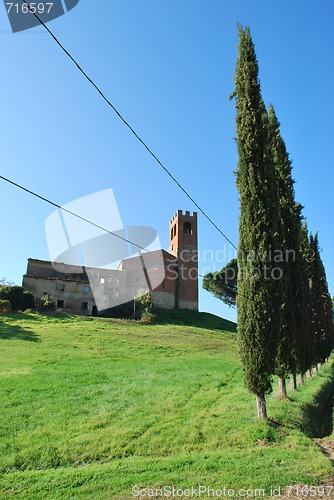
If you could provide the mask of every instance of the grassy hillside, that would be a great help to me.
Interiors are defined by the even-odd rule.
[[[264,488],[269,499],[270,488],[298,483],[317,484],[331,475],[331,464],[311,438],[322,431],[311,426],[306,411],[321,388],[333,386],[332,365],[328,365],[288,402],[271,397],[268,405],[269,415],[280,422],[260,422],[255,419],[254,397],[244,388],[242,373],[237,351],[237,338],[234,324],[208,314],[160,314],[159,324],[147,325],[119,320],[31,315],[0,316],[0,346],[2,360],[0,370],[2,411],[0,418],[0,497],[42,499],[111,499],[132,498],[132,487],[138,484],[141,488],[170,486],[185,488],[201,484],[216,488]]]

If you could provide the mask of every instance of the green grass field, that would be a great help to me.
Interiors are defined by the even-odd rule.
[[[333,388],[333,366],[329,363],[301,389],[291,396],[291,401],[283,401],[272,395],[268,402],[268,410],[273,422],[257,421],[254,398],[244,387],[242,370],[238,357],[235,325],[209,314],[175,314],[161,314],[158,324],[148,325],[129,321],[27,314],[0,316],[1,381],[0,448],[0,498],[55,499],[131,499],[134,485],[144,488],[169,486],[181,489],[203,485],[213,488],[263,488],[270,499],[270,487],[284,487],[291,484],[313,484],[326,483],[333,472],[330,460],[322,454],[312,437],[324,435],[324,428],[318,425],[316,394]],[[331,432],[331,415],[326,415],[326,433]],[[149,493],[139,498],[152,498]]]

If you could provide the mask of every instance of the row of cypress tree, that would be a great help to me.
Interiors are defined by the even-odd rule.
[[[265,396],[272,391],[273,374],[278,375],[281,393],[286,395],[286,378],[291,375],[292,388],[296,388],[296,376],[326,361],[333,348],[333,323],[332,302],[329,295],[324,267],[321,260],[317,235],[310,237],[302,215],[302,206],[295,201],[294,185],[291,162],[280,132],[280,126],[272,104],[267,110],[262,98],[258,72],[258,64],[249,28],[239,27],[239,43],[235,79],[235,96],[238,163],[236,179],[240,202],[237,297],[238,325],[241,358],[247,387],[256,395],[258,418],[267,418]]]

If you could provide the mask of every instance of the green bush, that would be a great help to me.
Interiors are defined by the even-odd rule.
[[[142,313],[141,315],[140,322],[144,324],[153,324],[156,322],[157,318],[157,316],[151,310],[145,309]]]
[[[53,311],[56,309],[56,305],[54,300],[52,296],[48,295],[44,295],[40,298],[39,302],[39,306],[38,309],[43,312],[46,312]]]
[[[7,300],[0,299],[0,314],[7,314],[11,312],[11,305],[9,301]]]
[[[141,322],[145,324],[154,324],[156,320],[156,316],[153,311],[153,307],[152,298],[150,292],[140,292],[136,298],[136,308],[138,311],[138,316]]]
[[[32,292],[28,291],[24,291],[23,294],[23,303],[22,310],[31,309],[35,310],[35,300],[33,295]]]
[[[19,286],[5,286],[0,286],[0,299],[9,301],[13,310],[17,311],[24,310],[30,308],[34,309],[35,305],[34,298],[32,292],[24,291],[23,287]]]
[[[140,291],[136,297],[135,299],[136,301],[136,305],[138,305],[143,309],[149,309],[152,307],[152,303],[151,296],[150,292]]]
[[[35,310],[31,308],[27,308],[29,309],[23,310],[24,315],[25,314],[31,314],[35,312]]]

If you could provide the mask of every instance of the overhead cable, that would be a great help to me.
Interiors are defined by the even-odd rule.
[[[234,244],[207,214],[181,184],[149,147],[129,123],[121,114],[92,79],[83,69],[73,56],[65,48],[58,39],[48,27],[30,7],[26,0],[22,0],[28,7],[31,13],[37,18],[40,23],[47,31],[61,49],[74,64],[81,73],[95,89],[99,93],[102,98],[112,109],[125,125],[166,173],[203,215],[211,224],[228,242],[231,246],[237,250],[237,248]]]

